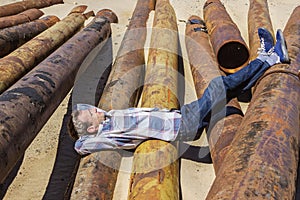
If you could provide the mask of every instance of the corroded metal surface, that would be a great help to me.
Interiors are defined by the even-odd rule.
[[[299,32],[300,28],[300,6],[297,6],[293,11],[293,12],[288,20],[283,32],[286,38],[286,40],[288,47],[289,56],[291,60],[291,62],[290,64],[293,70],[297,71],[300,67],[299,62],[300,64],[300,46],[299,48],[300,34]]]
[[[257,55],[257,51],[260,46],[260,41],[258,35],[258,29],[259,27],[263,27],[267,29],[274,36],[272,23],[270,18],[268,5],[268,1],[266,0],[250,0],[249,2],[248,19],[248,26],[249,40],[250,56],[250,60],[256,59]]]
[[[150,12],[154,10],[155,2],[154,0],[139,0],[137,3],[123,40],[122,42],[114,63],[112,67],[112,71],[109,78],[104,90],[98,106],[99,107],[105,110],[118,109],[122,109],[136,106],[141,93],[141,89],[145,71],[144,67],[145,63],[144,54],[144,48],[147,32],[146,25]]]
[[[232,144],[233,139],[238,132],[237,131],[243,119],[243,112],[241,111],[241,107],[237,99],[233,99],[226,104],[226,109],[232,109],[231,113],[227,116],[223,112],[223,118],[211,124],[210,125],[208,130],[210,151],[213,163],[214,170],[216,175],[217,175],[228,152]]]
[[[33,8],[42,8],[50,6],[57,4],[61,4],[64,3],[63,0],[23,0],[24,1],[20,1],[4,5],[0,6],[0,17],[8,16],[10,15],[14,15],[23,11]]]
[[[209,192],[207,199],[294,199],[295,195],[298,159],[299,159],[299,122],[300,106],[299,102],[300,96],[300,83],[298,73],[300,69],[300,48],[299,44],[300,38],[300,5],[291,14],[284,31],[291,60],[291,64],[279,64],[274,66],[267,71],[257,85],[256,90],[241,125],[229,151]]]
[[[2,17],[0,19],[0,29],[13,26],[24,23],[32,21],[39,18],[40,17],[44,14],[41,10],[34,8],[24,11],[23,12],[12,16]]]
[[[117,151],[101,151],[103,152],[98,152],[83,158],[80,163],[79,167],[70,199],[75,199],[73,200],[82,199],[112,199],[117,178],[118,174],[118,169],[120,168],[120,164],[122,157]]]
[[[193,78],[196,90],[197,97],[201,98],[210,81],[217,76],[224,75],[219,69],[215,56],[210,43],[208,34],[206,32],[206,27],[204,21],[200,17],[196,16],[191,16],[188,21],[186,28],[186,37],[185,41],[192,73]],[[237,109],[232,114],[228,116],[224,116],[216,122],[212,122],[207,130],[210,150],[214,168],[216,175],[229,147],[238,127],[242,120],[241,109],[237,99],[232,99],[227,105],[227,107],[233,108]]]
[[[174,200],[179,199],[179,170],[178,161],[175,161],[178,157],[177,149],[171,144],[164,141],[158,140],[147,140],[140,145],[136,150],[134,154],[134,160],[133,169],[134,173],[132,173],[130,186],[129,195],[128,199],[170,199]]]
[[[177,90],[178,46],[178,38],[176,16],[174,11],[168,0],[157,0],[156,3],[154,20],[145,79],[145,83],[142,94],[142,107],[177,108],[179,106],[177,98]],[[179,178],[178,153],[176,148],[171,144],[167,142],[158,140],[149,140],[139,145],[134,153],[133,166],[129,194],[129,199],[179,199]]]
[[[155,0],[139,0],[137,3],[121,45],[105,88],[102,94],[98,107],[108,111],[112,109],[124,109],[137,106],[137,100],[139,97],[137,90],[141,85],[141,80],[144,76],[144,46],[146,38],[146,23],[150,13],[154,8],[155,4]],[[91,199],[112,199],[115,186],[122,157],[117,151],[105,151],[101,152],[95,152],[92,154],[85,157],[81,160],[74,186],[71,199],[82,199],[86,198]]]
[[[40,19],[35,20],[31,22],[18,25],[0,30],[0,57],[4,56],[11,52],[17,48],[37,35],[53,25],[60,20],[58,17],[54,16],[47,16]]]
[[[84,6],[78,6],[73,9],[69,15],[51,27],[12,52],[6,56],[0,59],[0,93],[1,93],[14,83],[41,61],[57,48],[64,42],[76,33],[83,25],[87,17],[82,13],[88,7]]]
[[[47,121],[60,103],[65,97],[73,86],[76,74],[81,64],[90,51],[97,45],[110,36],[110,21],[99,16],[96,20],[84,29],[75,35],[65,43],[31,71],[6,91],[0,95],[0,182],[1,184],[9,172],[18,160],[23,154],[38,132]]]
[[[197,16],[191,16],[188,21],[185,32],[186,36],[185,41],[189,60],[196,90],[196,92],[199,99],[203,94],[210,81],[214,78],[221,75],[216,58],[211,45],[209,41],[209,35],[205,32],[206,28],[205,22],[201,18]]]
[[[228,73],[233,73],[238,70],[245,65],[249,58],[249,51],[247,46],[245,43],[237,26],[233,21],[227,12],[223,4],[218,0],[208,0],[205,4],[203,9],[204,15],[204,20],[206,24],[213,48],[219,64],[222,70]]]

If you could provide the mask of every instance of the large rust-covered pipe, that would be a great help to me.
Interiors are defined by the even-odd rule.
[[[100,108],[108,111],[112,109],[124,109],[137,106],[137,98],[139,100],[138,89],[141,85],[141,80],[144,76],[144,67],[145,63],[144,56],[144,46],[147,32],[146,25],[150,13],[154,8],[155,4],[155,0],[138,0],[130,21],[114,63],[108,80],[98,105]],[[117,151],[103,151],[101,152],[96,152],[83,158],[80,163],[72,193],[71,199],[82,199],[86,198],[91,199],[112,199],[122,157]]]
[[[145,83],[142,94],[142,107],[177,108],[178,108],[177,92],[178,60],[178,37],[176,17],[175,13],[168,0],[157,0],[156,3],[154,20],[147,65],[145,77]],[[139,145],[135,151],[134,155],[129,194],[129,199],[179,199],[179,176],[178,153],[176,147],[172,144],[164,141],[156,140],[148,140]]]
[[[210,81],[214,78],[219,76],[224,75],[219,69],[217,61],[209,40],[209,37],[206,31],[206,26],[204,22],[200,17],[196,16],[191,16],[188,21],[185,32],[186,36],[185,41],[189,60],[196,91],[197,97],[201,98]],[[232,114],[228,116],[222,116],[217,122],[213,121],[212,122],[207,130],[210,150],[214,168],[216,175],[220,167],[235,134],[237,129],[243,118],[241,109],[237,99],[233,99],[227,104],[227,108],[233,110]],[[217,114],[213,112],[212,115]]]
[[[204,20],[206,24],[212,45],[214,51],[221,69],[227,73],[233,73],[237,71],[246,64],[249,58],[249,51],[247,46],[241,35],[241,34],[236,24],[235,24],[226,10],[224,5],[218,0],[208,0],[204,5],[203,10]]]
[[[185,36],[186,34],[185,40],[189,61],[192,73],[197,95],[199,99],[203,94],[210,81],[214,78],[221,75],[216,58],[211,45],[209,39],[205,22],[198,16],[192,16],[188,19],[188,23],[186,25]]]
[[[64,3],[63,0],[23,0],[24,1],[20,1],[4,5],[0,6],[0,17],[8,16],[17,14],[26,10],[33,8],[42,8],[50,6],[57,4],[62,4]]]
[[[59,22],[45,31],[41,33],[17,49],[1,59],[0,60],[0,93],[1,93],[14,83],[26,73],[32,69],[36,65],[45,58],[57,48],[64,42],[72,36],[83,26],[85,21],[88,17],[82,13],[86,10],[87,6],[78,6],[73,8],[70,14]]]
[[[144,47],[146,39],[147,33],[146,24],[150,13],[154,8],[155,4],[155,0],[139,0],[137,3],[130,22],[126,31],[119,50],[112,68],[112,71],[109,78],[104,90],[98,106],[103,109],[107,110],[116,109],[122,109],[136,106],[138,100],[140,96],[140,90],[144,78],[145,70],[145,62]]]
[[[81,64],[90,51],[101,42],[108,38],[111,32],[109,23],[116,19],[115,15],[112,11],[104,10],[105,18],[100,12],[92,23],[75,35],[59,48],[43,61],[35,68],[2,94],[0,96],[0,104],[1,108],[0,113],[0,183],[2,183],[19,158],[23,155],[26,149],[49,118],[73,86],[76,74]],[[107,12],[112,17],[108,18]]]
[[[51,15],[50,16],[46,16],[28,23],[26,23],[11,27],[0,30],[0,57],[2,57],[6,55],[14,50],[31,39],[50,27],[60,20],[58,17]]]
[[[0,29],[9,27],[24,23],[32,21],[39,18],[40,17],[45,14],[40,10],[35,8],[34,8],[24,11],[23,12],[12,16],[2,17],[0,19]]]
[[[237,99],[233,99],[226,104],[226,109],[230,110],[230,113],[227,117],[225,112],[221,111],[222,112],[221,116],[223,117],[217,121],[213,120],[209,127],[207,131],[208,135],[209,145],[211,155],[215,174],[217,175],[221,167],[224,160],[228,154],[228,151],[230,148],[235,135],[239,133],[237,131],[243,119],[243,113],[240,105]]]
[[[274,66],[267,71],[259,81],[255,92],[247,111],[229,151],[209,192],[207,199],[294,199],[295,195],[298,159],[299,159],[299,136],[300,132],[299,127],[300,101],[300,83],[298,73],[300,69],[300,48],[299,44],[300,38],[300,5],[291,14],[284,31],[291,61],[291,65],[285,64],[279,64]]]
[[[248,19],[248,34],[249,42],[250,56],[250,60],[252,60],[256,58],[258,54],[257,55],[257,51],[260,46],[260,41],[258,35],[258,28],[263,27],[265,28],[274,36],[272,23],[270,17],[269,13],[269,9],[267,0],[250,0],[249,2]]]

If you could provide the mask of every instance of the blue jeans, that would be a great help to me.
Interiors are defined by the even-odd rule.
[[[203,96],[197,100],[191,103],[182,106],[180,110],[182,116],[180,128],[178,136],[178,140],[189,141],[194,140],[200,137],[203,130],[214,116],[224,113],[222,117],[226,116],[225,106],[230,100],[250,90],[254,85],[259,78],[263,75],[266,70],[270,68],[269,64],[258,59],[254,59],[256,60],[251,61],[248,65],[235,73],[227,76],[220,76],[215,78],[210,82],[208,86],[204,92]]]

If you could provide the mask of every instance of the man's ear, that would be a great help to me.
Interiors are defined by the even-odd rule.
[[[95,133],[96,129],[96,127],[92,125],[88,127],[87,130],[88,133]]]

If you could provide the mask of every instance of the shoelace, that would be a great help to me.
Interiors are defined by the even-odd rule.
[[[258,48],[258,50],[257,54],[259,54],[267,56],[271,55],[274,51],[274,45],[267,53],[265,47],[264,38],[261,38],[260,44],[261,44],[260,48]]]

